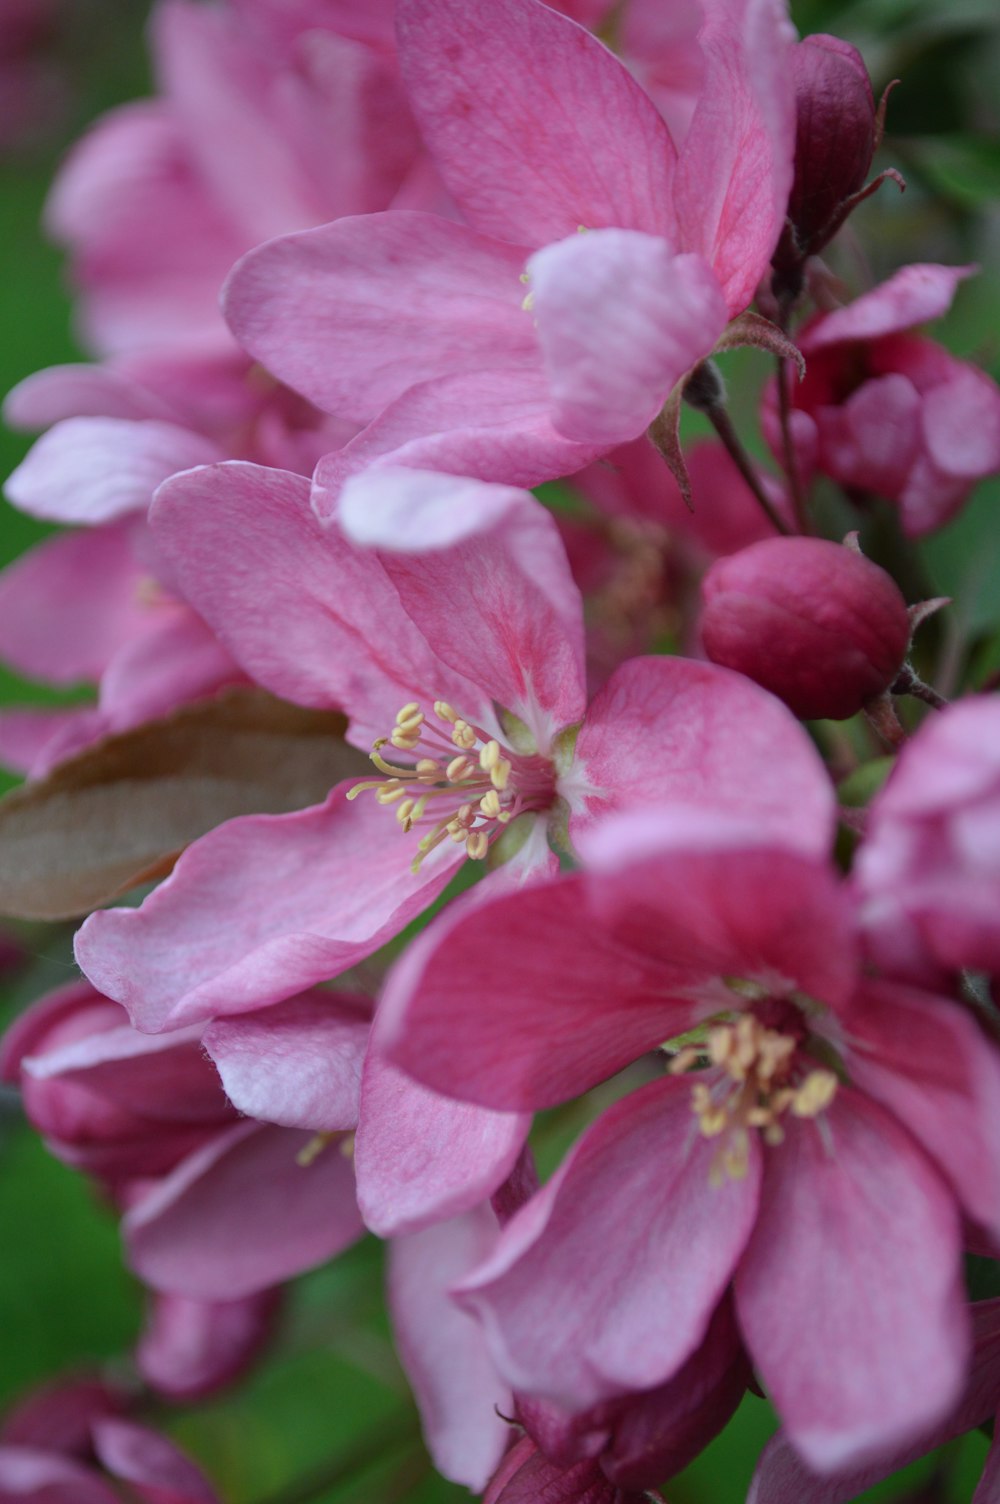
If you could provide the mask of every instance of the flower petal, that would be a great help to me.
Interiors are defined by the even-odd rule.
[[[696,362],[708,356],[728,321],[721,289],[708,263],[697,255],[676,255],[666,240],[631,230],[605,229],[572,236],[542,249],[528,263],[534,319],[554,405],[553,422],[569,439],[617,444],[638,437],[660,411],[674,386]]]
[[[185,850],[170,877],[136,909],[110,909],[93,914],[77,934],[77,961],[99,989],[128,1007],[135,1026],[151,1033],[214,1016],[244,1013],[280,1000],[340,973],[394,936],[443,889],[463,855],[451,843],[431,853],[417,876],[410,871],[411,848],[390,813],[371,800],[346,801],[347,784],[340,784],[324,804],[287,816],[249,816],[226,822]]]
[[[660,234],[672,221],[670,187],[676,153],[670,135],[649,98],[618,59],[586,31],[534,0],[401,0],[397,8],[401,65],[420,126],[447,186],[470,223],[483,233],[536,246],[574,232],[581,223],[591,228],[613,224]]]
[[[859,1466],[915,1438],[949,1413],[960,1397],[970,1345],[961,1282],[961,1237],[953,1199],[924,1154],[884,1108],[843,1086],[822,1119],[828,1134],[811,1121],[787,1119],[786,1141],[767,1155],[760,1217],[736,1277],[737,1312],[747,1345],[793,1445],[806,1463],[823,1474]],[[904,1258],[886,1259],[890,1248],[906,1249]]]
[[[622,1393],[663,1383],[679,1369],[701,1340],[754,1223],[759,1187],[759,1157],[753,1144],[746,1178],[711,1188],[708,1172],[718,1146],[698,1134],[691,1115],[689,1082],[665,1078],[636,1091],[607,1110],[579,1142],[556,1175],[507,1225],[491,1258],[456,1290],[456,1297],[483,1321],[497,1365],[513,1386],[577,1410]]]

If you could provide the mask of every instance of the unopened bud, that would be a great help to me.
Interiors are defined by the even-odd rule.
[[[774,256],[775,267],[787,271],[822,249],[839,227],[847,204],[864,185],[878,141],[877,112],[870,79],[861,54],[847,42],[828,34],[815,34],[790,47],[790,57],[796,97],[796,139],[794,177],[787,214],[790,227]]]
[[[769,538],[714,563],[703,581],[702,640],[711,661],[742,673],[783,700],[801,718],[847,719],[893,683],[906,657],[911,629],[905,601],[892,578],[873,562],[841,545],[815,538]]]

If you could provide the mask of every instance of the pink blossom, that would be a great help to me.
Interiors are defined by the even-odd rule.
[[[116,1485],[125,1484],[139,1504],[220,1504],[219,1498],[201,1471],[167,1438],[146,1427],[118,1417],[94,1418],[91,1428],[92,1463],[83,1463],[59,1451],[30,1446],[0,1445],[0,1496],[11,1503],[44,1500],[46,1504],[119,1504],[121,1495]]]
[[[644,432],[684,374],[710,353],[729,318],[747,308],[777,240],[791,180],[793,101],[782,61],[788,41],[787,21],[776,3],[709,7],[698,37],[704,60],[703,92],[679,149],[651,101],[620,63],[585,31],[535,0],[467,4],[454,0],[403,0],[398,9],[401,67],[424,138],[467,225],[428,215],[368,215],[277,240],[245,257],[229,281],[226,311],[241,343],[285,381],[325,410],[375,425],[359,442],[364,454],[526,484],[580,467],[588,459]]]
[[[581,604],[553,521],[531,496],[508,488],[409,471],[375,471],[350,483],[344,517],[377,548],[352,545],[336,521],[323,525],[309,506],[307,485],[297,477],[235,464],[177,476],[160,491],[153,526],[183,589],[253,679],[294,702],[345,709],[353,742],[389,750],[374,755],[381,777],[337,786],[324,805],[288,816],[235,819],[186,850],[169,879],[137,909],[103,911],[90,919],[77,937],[80,963],[102,991],[125,1003],[138,1027],[156,1030],[261,1006],[344,969],[385,942],[442,891],[464,856],[480,861],[510,826],[511,881],[551,869],[547,833],[568,823],[568,840],[612,810],[677,799],[744,811],[794,844],[824,850],[830,834],[831,792],[820,762],[784,708],[742,679],[712,666],[668,658],[636,659],[622,666],[588,708],[584,690]]]
[[[134,1356],[141,1378],[159,1395],[171,1401],[189,1403],[206,1397],[238,1380],[258,1359],[273,1330],[281,1296],[276,1289],[270,1288],[233,1300],[203,1301],[176,1294],[153,1293],[144,1328]]]
[[[1000,392],[987,374],[949,354],[942,346],[910,330],[946,313],[958,284],[971,269],[915,264],[902,269],[882,285],[844,307],[811,322],[796,338],[807,362],[806,378],[792,390],[792,432],[801,475],[824,473],[848,488],[883,496],[899,504],[904,532],[917,537],[943,526],[961,507],[977,480],[1000,469]],[[763,424],[774,453],[782,452],[773,382],[765,398]]]
[[[1000,704],[992,697],[972,696],[929,718],[902,752],[886,786],[872,802],[868,832],[857,859],[854,877],[870,942],[881,965],[906,977],[934,976],[940,967],[948,974],[964,969],[997,973],[1000,969],[997,910],[1000,894]]]
[[[266,1063],[255,1059],[252,1046],[253,1018],[160,1036],[141,1035],[130,1027],[120,1006],[79,982],[41,999],[7,1032],[0,1061],[6,1080],[21,1080],[26,1111],[58,1156],[99,1179],[128,1210],[122,1224],[129,1262],[153,1289],[211,1304],[254,1296],[350,1245],[363,1231],[355,1200],[353,1170],[335,1143],[318,1154],[317,1130],[337,1141],[356,1126],[361,1065],[370,1021],[354,1000],[319,994],[291,998],[270,1011],[267,1025],[272,1047]],[[226,1368],[254,1316],[249,1306],[240,1314],[203,1311],[202,1320],[215,1323],[229,1350],[217,1352],[220,1369]],[[159,1372],[176,1365],[176,1356],[163,1349],[172,1334],[162,1329],[148,1337],[147,1354]],[[257,1111],[257,1120],[240,1119],[248,1111]]]
[[[993,1151],[1000,1112],[1000,1063],[970,1016],[947,999],[864,977],[852,906],[831,872],[815,858],[772,846],[718,814],[622,816],[590,834],[591,869],[500,896],[438,923],[412,945],[382,1002],[392,1053],[401,1066],[434,1088],[499,1110],[534,1110],[573,1098],[667,1040],[695,1031],[694,1042],[675,1046],[672,1071],[617,1102],[586,1132],[552,1180],[507,1226],[491,1258],[458,1292],[483,1321],[496,1362],[513,1386],[576,1410],[670,1379],[693,1352],[723,1291],[733,1280],[738,1318],[749,1352],[799,1454],[818,1472],[848,1468],[915,1438],[949,1412],[961,1391],[967,1344],[961,1289],[959,1207],[978,1225],[1000,1226],[1000,1180]],[[886,1246],[906,1247],[907,1260],[886,1263]],[[708,1058],[693,1084],[678,1074]],[[475,977],[476,1008],[467,1008],[469,977]]]

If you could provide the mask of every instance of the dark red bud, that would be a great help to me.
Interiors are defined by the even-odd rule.
[[[776,266],[800,260],[821,250],[839,226],[841,207],[864,185],[877,143],[877,112],[870,79],[862,57],[853,46],[831,35],[815,34],[792,46],[790,53],[796,97],[797,118],[794,180],[787,214],[794,233],[794,245],[783,242],[775,258]]]
[[[906,603],[894,581],[880,567],[846,547],[819,539],[791,537],[764,540],[714,563],[703,581],[702,639],[710,660],[742,673],[782,699],[801,718],[847,719],[893,683],[904,661],[911,633]]]

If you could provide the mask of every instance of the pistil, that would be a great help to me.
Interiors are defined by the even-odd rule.
[[[468,858],[481,861],[502,829],[520,814],[547,809],[555,796],[555,775],[551,760],[537,754],[514,753],[483,728],[460,716],[446,701],[435,701],[432,721],[415,701],[401,707],[390,735],[377,739],[370,758],[384,776],[357,785],[347,794],[350,800],[371,789],[380,804],[394,807],[396,819],[405,834],[419,826],[423,831],[411,869],[416,872],[427,855],[446,839],[464,845]],[[412,765],[395,765],[381,755],[387,745],[404,754],[419,755]]]

